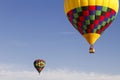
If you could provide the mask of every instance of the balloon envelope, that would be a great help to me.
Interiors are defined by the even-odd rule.
[[[38,72],[39,73],[42,71],[46,64],[46,62],[45,61],[41,59],[38,59],[34,61],[34,66]]]
[[[64,7],[65,13],[67,17],[70,22],[80,33],[87,41],[92,47],[94,44],[101,35],[109,26],[114,20],[118,12],[119,5],[119,1],[117,0],[64,0]]]

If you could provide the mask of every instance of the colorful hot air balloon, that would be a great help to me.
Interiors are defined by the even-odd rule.
[[[38,72],[40,75],[40,73],[43,69],[45,67],[46,63],[45,61],[41,59],[38,59],[34,61],[34,66]]]
[[[64,0],[64,6],[65,14],[66,14],[68,19],[70,22],[80,33],[87,41],[90,45],[89,53],[90,51],[90,53],[94,53],[95,51],[93,46],[96,41],[106,29],[107,28],[108,28],[111,23],[112,23],[116,16],[118,12],[119,4],[119,0]]]

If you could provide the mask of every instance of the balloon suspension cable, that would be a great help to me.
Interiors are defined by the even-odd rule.
[[[94,46],[92,45],[90,45],[89,53],[92,54],[95,52]]]
[[[40,72],[39,75],[40,77]]]

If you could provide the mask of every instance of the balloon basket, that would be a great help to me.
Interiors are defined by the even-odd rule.
[[[95,52],[94,46],[92,45],[91,44],[89,51],[90,54],[94,54]]]

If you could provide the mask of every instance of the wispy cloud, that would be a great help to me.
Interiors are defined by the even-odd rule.
[[[36,72],[38,71],[30,71],[24,70],[20,71],[14,70],[10,70],[3,68],[5,69],[0,69],[0,79],[3,80],[120,80],[120,74],[118,75],[102,74],[100,74],[92,72],[89,73],[85,72],[76,71],[72,70],[68,70],[64,69],[63,71],[63,69],[51,70],[46,70],[42,71],[40,75]]]
[[[69,32],[65,31],[67,32],[61,32],[61,34],[68,35],[77,34],[74,32]]]
[[[11,41],[11,43],[13,46],[20,47],[24,47],[28,46],[28,42],[27,42],[20,40],[15,40]]]

